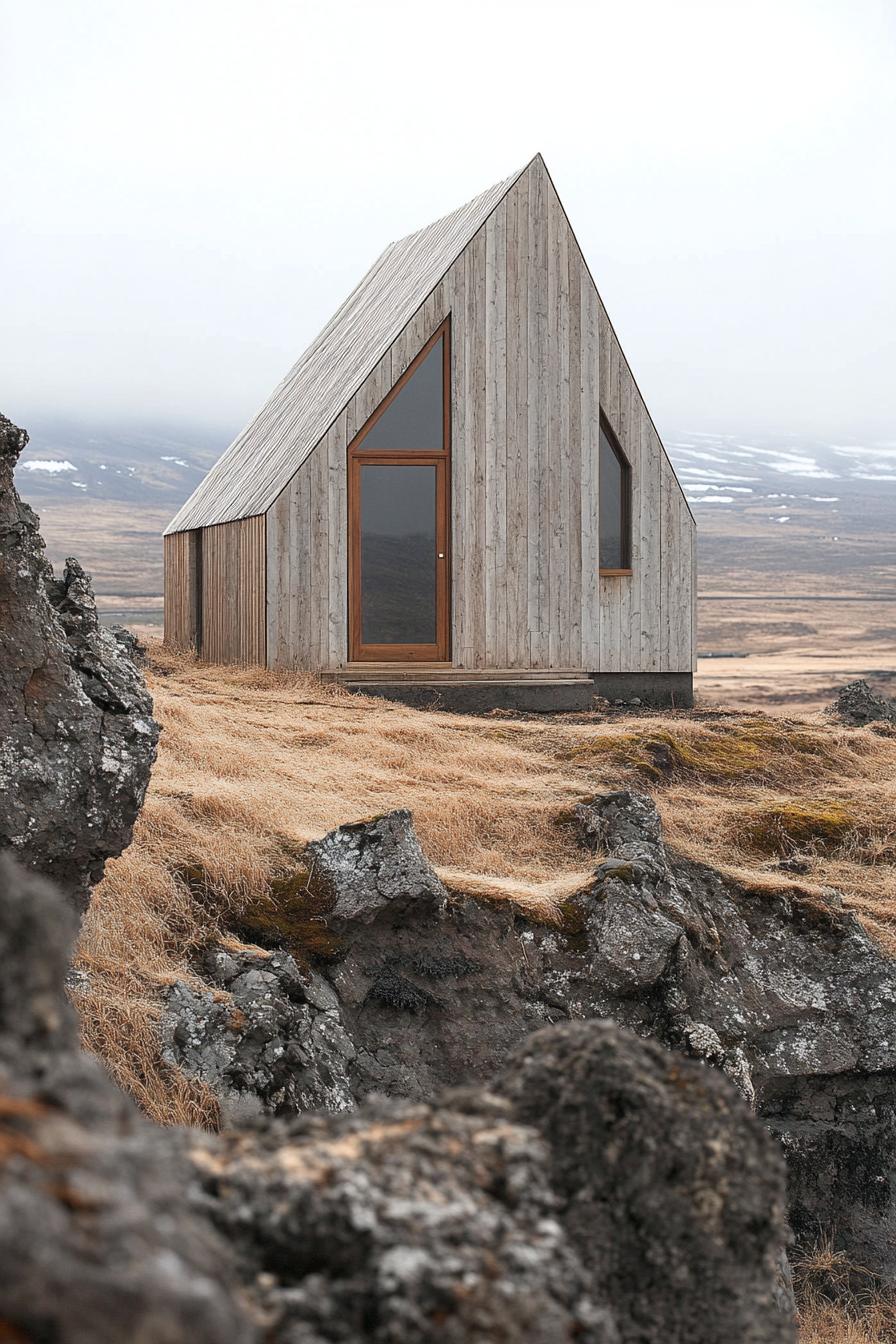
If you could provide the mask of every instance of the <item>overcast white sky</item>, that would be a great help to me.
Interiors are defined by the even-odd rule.
[[[894,438],[896,346],[896,3],[892,0],[657,1],[419,3],[257,0],[0,0],[0,132],[3,148],[3,207],[0,213],[0,408],[20,423],[50,415],[184,419],[235,431],[251,415],[386,243],[421,226],[543,153],[660,430],[768,430]]]

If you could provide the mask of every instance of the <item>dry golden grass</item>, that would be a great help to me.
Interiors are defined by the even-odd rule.
[[[871,1298],[852,1305],[839,1304],[809,1295],[801,1301],[799,1313],[799,1344],[892,1344],[896,1339],[896,1311],[890,1303],[880,1298]]]
[[[870,1272],[852,1263],[844,1253],[836,1251],[830,1243],[822,1243],[806,1256],[796,1257],[793,1262],[794,1279],[799,1305],[799,1344],[896,1344],[896,1303],[877,1289]]]
[[[130,849],[108,867],[84,924],[78,960],[90,979],[80,1001],[86,1043],[106,1060],[116,1077],[159,1121],[214,1124],[216,1107],[209,1093],[161,1064],[154,1034],[164,990],[177,977],[190,977],[190,952],[245,911],[270,901],[271,887],[294,873],[304,842],[342,823],[401,806],[411,809],[424,849],[450,888],[513,901],[539,919],[554,920],[562,898],[585,882],[593,864],[564,819],[571,803],[602,789],[632,786],[654,793],[671,843],[688,857],[711,864],[761,890],[838,886],[878,936],[896,944],[896,734],[753,714],[681,714],[530,720],[423,712],[345,693],[304,678],[206,666],[153,645],[149,679],[163,733],[149,794]],[[794,852],[812,857],[811,876],[795,879],[775,866],[780,855]]]

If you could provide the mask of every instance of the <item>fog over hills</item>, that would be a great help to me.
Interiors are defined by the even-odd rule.
[[[672,429],[664,440],[698,522],[702,592],[892,593],[896,561],[896,440],[830,441],[770,431],[760,436]],[[31,440],[17,468],[17,486],[43,517],[51,560],[57,564],[73,549],[96,574],[98,592],[149,601],[161,592],[161,531],[229,442],[233,432],[185,425],[99,426],[58,420],[29,425]]]
[[[845,496],[871,499],[896,498],[896,440],[830,443],[791,434],[752,435],[747,443],[738,434],[674,430],[666,436],[665,443],[691,504],[728,508],[763,503],[774,513],[776,522],[784,523],[805,504],[843,504]],[[173,511],[185,500],[229,442],[228,433],[188,426],[94,427],[60,421],[31,427],[31,440],[17,468],[17,484],[35,501],[61,502],[71,500],[75,491],[97,499],[129,500],[139,504],[171,502]]]
[[[665,438],[667,447],[698,522],[702,593],[717,589],[805,593],[892,593],[896,561],[896,440],[828,442],[770,431],[763,435],[672,433]]]
[[[172,515],[193,490],[228,443],[227,436],[213,431],[181,426],[94,426],[59,420],[29,425],[30,441],[16,468],[16,484],[21,493],[40,511],[41,506],[71,503],[75,499],[130,502],[137,506],[170,506]]]
[[[765,501],[785,523],[784,513],[800,508],[800,501],[827,504],[843,502],[835,490],[862,497],[896,496],[896,441],[827,443],[791,434],[752,435],[747,443],[738,434],[673,430],[664,441],[689,499],[694,504],[731,507]],[[137,503],[170,503],[177,509],[230,441],[227,433],[192,426],[94,427],[60,421],[32,426],[31,440],[18,466],[17,482],[34,500],[69,501],[74,490],[99,499],[131,500]]]

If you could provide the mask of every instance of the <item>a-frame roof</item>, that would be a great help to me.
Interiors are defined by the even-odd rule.
[[[445,217],[391,245],[383,253],[329,321],[246,428],[240,433],[169,524],[166,534],[256,515],[267,510],[423,303],[517,179],[525,167]]]

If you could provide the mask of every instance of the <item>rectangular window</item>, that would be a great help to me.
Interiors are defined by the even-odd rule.
[[[368,646],[437,644],[437,464],[385,465],[364,462],[360,467],[360,524],[361,644]]]
[[[631,573],[631,468],[609,424],[601,413],[599,463],[599,565],[601,574],[620,575]]]

